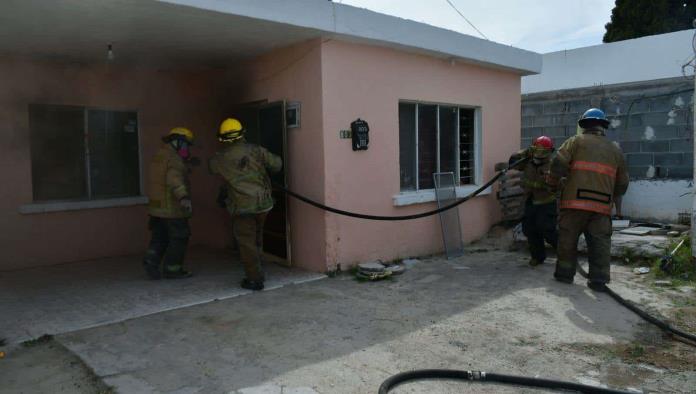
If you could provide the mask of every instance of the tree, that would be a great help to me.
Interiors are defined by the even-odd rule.
[[[603,42],[612,42],[694,28],[692,22],[696,17],[696,0],[616,0],[611,17],[611,21],[605,25],[606,32],[603,38]]]

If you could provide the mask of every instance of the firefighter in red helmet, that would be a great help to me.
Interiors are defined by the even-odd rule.
[[[552,139],[546,136],[541,136],[536,139],[530,147],[512,155],[509,161],[510,165],[518,163],[514,168],[522,172],[522,185],[525,195],[525,209],[522,223],[523,231],[528,240],[531,257],[529,262],[530,266],[536,266],[543,263],[546,257],[545,241],[555,249],[558,241],[557,222],[557,209],[556,194],[546,182],[549,173],[552,156],[554,152],[554,145]]]

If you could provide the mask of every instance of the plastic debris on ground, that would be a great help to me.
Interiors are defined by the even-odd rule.
[[[634,268],[633,272],[637,274],[646,274],[650,272],[650,268],[648,267],[636,267],[638,268]]]

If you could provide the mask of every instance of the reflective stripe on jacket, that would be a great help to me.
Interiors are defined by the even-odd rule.
[[[594,212],[606,215],[611,215],[612,204],[615,198],[625,194],[629,181],[622,152],[618,147],[602,135],[585,132],[584,134],[573,136],[564,143],[559,150],[551,165],[551,174],[558,178],[566,176],[566,180],[562,189],[560,209],[574,209]]]

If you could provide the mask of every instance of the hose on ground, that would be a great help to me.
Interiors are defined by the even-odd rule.
[[[527,158],[523,158],[509,166],[508,169],[499,172],[487,182],[470,194],[464,197],[459,199],[452,203],[433,210],[417,214],[397,216],[387,216],[373,215],[351,212],[328,206],[308,198],[279,185],[274,185],[274,189],[281,191],[305,203],[320,209],[340,215],[361,219],[379,221],[397,221],[414,220],[438,214],[458,206],[483,192],[492,185],[511,168],[513,168],[527,160]]]
[[[378,394],[387,394],[393,389],[399,385],[420,380],[437,379],[442,379],[466,381],[471,382],[485,382],[559,390],[569,390],[582,393],[595,394],[626,394],[630,392],[606,388],[590,386],[571,382],[538,378],[473,371],[440,369],[426,369],[405,372],[394,375],[385,380],[379,388]]]
[[[649,314],[635,305],[635,304],[625,299],[615,292],[609,287],[609,286],[605,286],[605,292],[620,304],[633,312],[646,321],[656,326],[671,335],[687,339],[689,345],[696,346],[696,335],[680,330],[657,318]],[[588,278],[588,274],[579,264],[576,271],[585,278]]]

